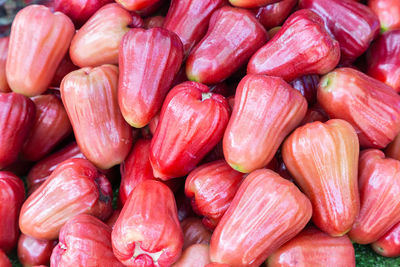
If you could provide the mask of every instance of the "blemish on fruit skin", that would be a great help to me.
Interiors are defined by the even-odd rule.
[[[320,86],[322,90],[329,92],[333,90],[334,90],[335,87],[331,85],[333,85],[335,76],[336,76],[335,73],[327,73],[320,81]]]
[[[213,94],[210,92],[206,93],[202,93],[202,97],[201,101],[204,101],[211,98]]]
[[[244,170],[243,169],[240,165],[230,164],[230,165],[233,169],[242,173],[248,173]]]
[[[191,71],[187,71],[186,73],[188,80],[192,81],[199,82],[200,78],[199,80],[199,77],[195,76]]]
[[[66,250],[67,249],[66,245],[61,242],[59,242],[59,245],[61,249]]]

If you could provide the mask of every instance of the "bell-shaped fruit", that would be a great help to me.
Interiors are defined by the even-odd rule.
[[[51,240],[42,240],[38,239],[22,234],[20,235],[18,242],[18,250],[17,250],[19,262],[25,266],[49,265],[51,256],[53,249],[57,244],[57,241]]]
[[[319,15],[324,20],[326,28],[333,37],[339,42],[341,51],[341,62],[349,62],[353,61],[365,52],[374,38],[379,34],[379,20],[372,10],[365,5],[352,0],[300,0],[299,4],[300,8],[310,9]]]
[[[133,140],[131,127],[125,121],[119,109],[117,96],[118,76],[118,67],[111,65],[101,65],[103,66],[92,68],[88,67],[72,72],[65,77],[61,85],[61,96],[73,128],[77,142],[83,154],[88,159],[99,168],[104,169],[108,169],[122,162],[129,153]]]
[[[45,156],[58,144],[72,132],[72,127],[64,107],[60,99],[54,95],[41,95],[33,98],[36,108],[36,115],[33,126],[28,137],[26,139],[22,149],[22,156],[26,159],[32,161],[37,161]]]
[[[177,261],[181,253],[183,242],[183,235],[178,221],[177,210],[173,194],[169,188],[161,182],[152,180],[145,180],[133,190],[124,206],[112,232],[112,241],[114,253],[119,260],[127,266],[159,266],[163,267],[170,266]]]
[[[245,8],[253,8],[265,6],[276,2],[278,2],[281,0],[229,0],[230,4],[234,5],[233,6]]]
[[[46,157],[35,164],[30,170],[27,176],[26,180],[29,194],[36,190],[51,174],[56,168],[59,164],[68,159],[75,158],[85,158],[81,152],[76,142],[72,142],[72,143],[63,148],[56,152]]]
[[[230,206],[215,230],[212,236],[210,247],[210,257],[211,261],[216,263],[227,264],[231,266],[259,266],[273,252],[300,232],[305,226],[311,217],[312,213],[311,203],[307,198],[294,184],[283,178],[273,171],[265,169],[261,169],[253,172],[245,178]]]
[[[183,251],[182,255],[178,261],[174,264],[173,263],[172,267],[203,267],[210,263],[209,256],[209,245],[203,244],[194,244],[189,247]]]
[[[118,56],[120,43],[124,35],[133,27],[136,20],[141,20],[139,15],[133,13],[131,14],[119,5],[115,3],[111,3],[104,6],[97,11],[77,32],[72,41],[70,49],[70,56],[73,63],[80,67],[92,67],[99,66],[103,64],[118,64]]]
[[[35,115],[35,105],[31,99],[16,93],[0,93],[0,166],[0,170],[9,165],[17,160],[18,155],[21,150],[26,139],[34,123]]]
[[[383,256],[388,257],[399,257],[400,255],[400,221],[381,237],[376,241],[372,243],[372,247],[375,252]]]
[[[361,207],[360,212],[348,236],[355,242],[362,244],[368,244],[376,241],[380,238],[397,223],[400,222],[400,201],[399,197],[400,191],[400,161],[385,157],[382,151],[375,149],[369,149],[362,152],[360,156],[359,173],[359,179],[360,199]]]
[[[121,182],[119,192],[119,200],[123,206],[124,205],[133,189],[142,182],[146,180],[152,180],[156,179],[153,174],[153,170],[149,159],[151,143],[151,140],[139,139],[134,145],[130,153],[120,167],[121,178]]]
[[[255,16],[266,29],[271,29],[282,24],[289,15],[298,2],[297,0],[283,0],[276,3],[270,4],[267,5],[254,10],[253,12],[257,15]]]
[[[383,82],[388,85],[395,89],[399,94],[400,90],[400,29],[391,31],[379,36],[378,38],[370,47],[367,54],[367,74],[372,77]],[[398,3],[400,4],[400,0]]]
[[[62,12],[68,16],[75,24],[78,27],[82,26],[96,11],[106,4],[112,2],[112,0],[54,0],[53,6],[56,11]]]
[[[232,168],[241,172],[247,173],[266,166],[271,161],[285,137],[299,124],[305,115],[307,110],[307,103],[305,98],[282,79],[278,77],[273,77],[262,75],[248,75],[243,78],[239,84],[236,92],[234,109],[223,139],[223,147],[225,159]]]
[[[307,9],[294,12],[285,22],[282,27],[272,39],[252,56],[247,67],[247,73],[252,74],[263,74],[281,77],[287,81],[291,81],[306,74],[324,74],[332,70],[338,63],[340,59],[340,52],[339,43],[329,35],[325,29],[323,20],[317,14]]]
[[[282,156],[285,164],[292,175],[296,183],[309,198],[313,205],[313,223],[325,232],[333,236],[341,236],[347,233],[351,228],[358,214],[360,205],[357,178],[357,174],[359,151],[359,145],[357,136],[355,131],[351,125],[345,121],[341,120],[330,120],[325,123],[319,122],[310,123],[296,129],[288,138],[284,143],[282,149]]]
[[[107,225],[95,217],[87,214],[80,214],[67,221],[61,229],[59,237],[59,242],[52,252],[51,259],[51,267],[74,266],[119,267],[125,266],[117,260],[113,253],[111,239],[111,235],[112,229]]]
[[[322,266],[351,267],[355,267],[355,254],[353,246],[350,240],[346,235],[341,237],[333,237],[313,227],[309,227],[304,230],[294,238],[281,247],[268,258],[267,265],[269,267],[309,266]]]
[[[190,217],[185,219],[181,222],[181,226],[183,233],[184,237],[183,250],[194,244],[209,244],[211,239],[211,235],[212,233],[207,229],[205,227],[202,223],[201,219],[194,217]]]
[[[243,179],[243,174],[234,170],[223,160],[219,160],[202,165],[193,170],[186,179],[185,188],[185,192],[186,196],[192,199],[192,207],[194,211],[200,215],[204,216],[203,220],[203,224],[210,229],[214,229],[228,208],[238,189]]]
[[[7,80],[9,85],[14,92],[29,96],[39,95],[45,91],[50,84],[57,68],[59,64],[67,52],[75,30],[73,23],[67,16],[60,12],[52,13],[49,8],[39,5],[30,5],[18,12],[12,24],[8,54],[6,68]]]
[[[71,218],[79,214],[89,214],[98,217],[103,220],[108,218],[112,212],[112,190],[111,185],[105,176],[98,171],[88,160],[82,159],[69,159],[60,164],[51,175],[24,203],[21,209],[19,224],[21,231],[25,234],[38,239],[56,239],[62,226]]]
[[[400,29],[400,1],[396,0],[369,0],[368,5],[374,13],[378,16],[380,23],[381,32],[390,31],[396,29]]]
[[[1,37],[0,40],[0,92],[10,92],[11,90],[8,84],[6,74],[6,64],[8,51],[9,43],[9,37]]]
[[[4,171],[0,171],[0,251],[10,252],[16,245],[18,240],[19,233],[18,222],[18,218],[21,206],[25,198],[25,192],[24,185],[21,179],[14,175],[13,173]]]
[[[268,35],[263,26],[257,20],[251,12],[247,10],[226,6],[214,12],[211,18],[207,34],[203,38],[194,48],[187,59],[186,66],[186,71],[187,77],[191,80],[207,84],[215,84],[221,82],[230,76],[242,66],[260,47],[266,43]]]
[[[221,7],[225,4],[226,0],[172,0],[166,17],[164,22],[163,27],[177,34],[180,38],[183,44],[185,57],[189,54],[194,46],[203,38],[207,31],[212,13],[217,9]]]
[[[165,29],[159,28],[146,29],[131,29],[123,38],[120,46],[119,57],[119,76],[118,99],[120,109],[126,121],[132,126],[137,128],[141,128],[147,125],[151,120],[160,110],[165,97],[172,84],[174,78],[180,68],[183,58],[183,50],[181,41],[177,35]]]
[[[184,82],[171,90],[167,96],[162,108],[159,122],[151,144],[151,148],[150,159],[155,177],[167,180],[171,178],[180,177],[188,174],[215,145],[220,141],[222,137],[229,119],[229,115],[230,109],[227,101],[223,96],[210,92],[209,88],[202,84],[194,82]]]
[[[370,77],[361,72],[351,68],[338,68],[321,78],[319,85],[317,94],[318,102],[331,118],[343,119],[352,124],[358,135],[361,147],[380,148],[384,148],[393,140],[400,131],[400,96],[390,87],[381,82]]]

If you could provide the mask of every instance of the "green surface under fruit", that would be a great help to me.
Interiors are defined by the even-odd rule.
[[[373,252],[371,248],[368,246],[364,246],[356,244],[355,243],[356,261],[356,266],[365,267],[391,267],[400,266],[400,257],[398,258],[388,258],[382,257]],[[12,265],[15,266],[22,267],[22,266],[19,262],[16,255],[14,254],[15,255],[11,255],[11,257]]]

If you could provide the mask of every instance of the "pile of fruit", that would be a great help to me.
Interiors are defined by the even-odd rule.
[[[376,253],[385,257],[400,257],[400,0],[394,0],[115,0],[48,0],[44,1],[2,1],[0,29],[4,36],[0,38],[0,267],[12,266],[9,257],[17,257],[23,266],[117,267],[122,266],[167,267],[315,266],[350,267],[356,265],[355,247],[369,244]]]

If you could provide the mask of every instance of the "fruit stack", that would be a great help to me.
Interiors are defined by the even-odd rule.
[[[0,30],[5,34],[0,40],[0,267],[12,266],[8,257],[17,257],[23,266],[117,267],[121,266],[168,267],[316,266],[351,267],[363,261],[359,253],[369,244],[376,253],[386,257],[400,257],[400,0],[171,0],[50,0],[44,1],[6,1],[0,10],[4,14]],[[400,266],[400,260],[392,259],[391,266]]]

